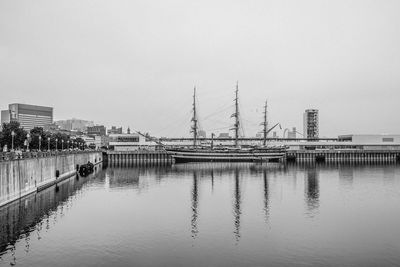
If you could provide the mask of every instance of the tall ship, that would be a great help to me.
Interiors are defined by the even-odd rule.
[[[193,145],[189,147],[173,147],[165,148],[166,152],[172,156],[176,163],[195,162],[255,162],[259,161],[264,162],[279,162],[286,154],[286,146],[268,146],[266,141],[267,139],[267,134],[280,123],[275,124],[271,129],[267,129],[267,102],[265,102],[264,113],[263,129],[263,140],[262,145],[248,146],[241,146],[239,143],[239,133],[240,125],[238,95],[238,84],[236,84],[235,99],[235,112],[231,115],[235,120],[232,130],[234,130],[234,145],[228,146],[214,146],[213,134],[212,133],[211,144],[206,146],[198,144],[198,132],[199,128],[196,105],[196,88],[194,88],[193,101],[193,112],[191,132],[193,133]]]

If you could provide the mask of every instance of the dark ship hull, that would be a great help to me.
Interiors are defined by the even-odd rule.
[[[282,148],[274,148],[252,149],[213,149],[207,148],[203,149],[191,148],[172,148],[170,149],[166,149],[167,153],[169,153],[175,161],[175,163],[196,162],[255,162],[259,161],[266,162],[279,162],[285,157],[286,153],[286,149]]]

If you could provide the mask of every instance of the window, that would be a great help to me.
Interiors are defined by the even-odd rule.
[[[382,141],[385,142],[394,142],[394,138],[382,138]]]
[[[139,136],[120,136],[118,137],[117,138],[118,142],[139,142]]]

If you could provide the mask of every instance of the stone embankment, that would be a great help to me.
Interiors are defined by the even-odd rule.
[[[43,152],[18,154],[12,153],[1,153],[0,158],[0,206],[1,206],[35,192],[43,189],[71,176],[75,175],[78,167],[83,164],[90,162],[94,164],[100,164],[103,160],[102,152],[96,151],[70,151],[66,152]]]

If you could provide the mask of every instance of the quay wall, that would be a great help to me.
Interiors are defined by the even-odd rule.
[[[90,152],[78,152],[56,153],[52,155],[43,157],[39,156],[28,158],[18,158],[10,160],[0,161],[0,206],[1,206],[27,195],[45,188],[75,174],[77,170],[77,165],[81,165],[86,163],[89,161],[95,164],[101,163],[103,157],[101,152],[88,151]]]
[[[287,162],[357,162],[361,163],[382,162],[400,162],[400,150],[288,150],[283,160]],[[141,151],[107,151],[107,155],[105,158],[111,165],[118,164],[147,164],[149,163],[154,164],[162,163],[169,164],[173,163],[173,158],[164,151],[149,151],[143,150]]]
[[[298,150],[296,151],[288,151],[286,156],[286,160],[290,162],[328,162],[326,163],[335,162],[346,162],[369,163],[392,163],[400,161],[400,150],[384,150],[380,151],[374,150],[323,150],[325,151],[313,150],[309,151],[305,150]]]
[[[117,164],[169,164],[173,163],[172,157],[164,151],[155,151],[139,150],[137,151],[107,151],[107,159],[108,163],[112,165]]]

